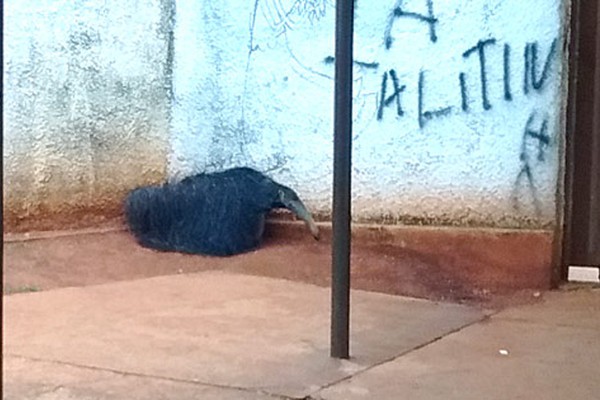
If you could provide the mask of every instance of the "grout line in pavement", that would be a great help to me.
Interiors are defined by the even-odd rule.
[[[262,390],[238,386],[211,383],[193,379],[187,379],[128,371],[124,371],[116,369],[82,364],[58,360],[26,356],[18,354],[5,353],[2,357],[10,357],[23,359],[36,362],[42,362],[84,369],[101,372],[107,372],[123,376],[128,376],[149,379],[154,379],[178,383],[182,383],[211,388],[230,390],[258,394],[282,400],[299,400],[310,399],[310,397],[295,398]]]
[[[310,399],[316,398],[317,399],[321,399],[321,397],[315,397],[322,391],[346,381],[350,380],[373,369],[396,360],[402,357],[424,348],[445,338],[456,333],[458,333],[465,329],[480,323],[488,322],[495,313],[493,314],[485,314],[482,318],[466,324],[462,326],[449,331],[424,343],[418,345],[414,347],[382,361],[371,365],[355,373],[324,385],[310,394],[307,398]]]

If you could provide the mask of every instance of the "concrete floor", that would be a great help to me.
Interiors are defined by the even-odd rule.
[[[342,399],[396,399],[403,398],[417,400],[433,399],[488,400],[515,399],[574,400],[595,399],[600,397],[600,381],[598,377],[600,354],[600,289],[549,293],[542,303],[504,311],[486,320],[449,335],[438,341],[324,390],[319,393],[320,398],[331,400]]]
[[[78,399],[267,399],[311,398],[320,399],[592,399],[600,392],[597,370],[600,352],[600,289],[585,289],[549,293],[537,304],[508,309],[490,316],[478,308],[358,291],[352,293],[352,359],[344,361],[329,359],[329,289],[307,284],[219,271],[165,276],[4,296],[3,325],[3,398],[19,400]]]
[[[358,291],[352,293],[353,312],[352,360],[339,361],[329,358],[329,289],[287,281],[215,271],[194,274],[160,277],[79,288],[67,288],[37,293],[17,294],[5,297],[4,338],[6,398],[25,399],[24,394],[37,398],[58,386],[71,391],[69,382],[82,383],[72,375],[83,370],[86,382],[119,381],[124,377],[152,380],[154,385],[175,384],[185,387],[195,384],[203,391],[237,390],[260,397],[264,394],[298,398],[316,393],[322,388],[398,356],[484,318],[484,313],[474,308]],[[89,398],[132,398],[126,393],[106,397],[107,390],[93,390],[84,385]],[[50,367],[65,371],[48,382],[47,372]],[[151,393],[142,392],[139,398],[153,398]],[[175,392],[167,398],[182,398]]]
[[[301,398],[324,399],[592,399],[600,392],[597,375],[600,352],[600,289],[590,287],[546,293],[535,290],[497,294],[473,289],[456,268],[449,269],[408,248],[394,251],[364,242],[353,246],[353,288],[352,299],[351,360],[336,360],[329,358],[330,294],[329,287],[330,243],[309,241],[304,238],[269,241],[258,251],[225,259],[158,253],[140,247],[124,232],[93,232],[4,242],[3,296],[3,400],[282,399]],[[423,297],[429,300],[402,297],[398,294]]]

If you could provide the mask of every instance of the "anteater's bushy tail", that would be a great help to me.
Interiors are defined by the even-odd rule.
[[[176,219],[176,215],[173,215],[175,202],[168,198],[173,196],[167,186],[150,186],[148,187],[143,187],[133,190],[127,197],[125,201],[125,217],[130,230],[141,245],[155,249],[165,251],[169,251],[176,250],[177,247],[170,235],[171,229],[170,228]]]

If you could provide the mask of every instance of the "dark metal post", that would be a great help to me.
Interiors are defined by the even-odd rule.
[[[592,1],[572,0],[572,28],[570,49],[568,115],[568,131],[566,145],[565,199],[563,249],[563,269],[558,277],[566,280],[569,265],[600,266],[600,226],[597,222],[600,218],[600,175],[598,171],[600,165],[600,3]]]
[[[337,0],[336,5],[335,73],[334,141],[333,223],[332,272],[331,356],[337,358],[349,358],[350,277],[350,253],[351,189],[352,114],[352,91],[353,35],[354,9],[354,0]]]

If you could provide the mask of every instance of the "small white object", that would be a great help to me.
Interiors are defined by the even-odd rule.
[[[509,351],[506,349],[500,349],[499,351],[499,355],[500,354],[504,356],[508,356],[509,355]]]
[[[568,273],[568,280],[571,282],[583,282],[600,283],[600,269],[596,267],[588,267],[574,266],[570,266]]]

